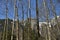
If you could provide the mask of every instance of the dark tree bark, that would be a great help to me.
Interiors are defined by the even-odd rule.
[[[36,0],[36,14],[37,26],[37,31],[38,35],[37,33],[38,38],[37,38],[38,40],[40,36],[39,29],[39,17],[38,6],[38,0]]]

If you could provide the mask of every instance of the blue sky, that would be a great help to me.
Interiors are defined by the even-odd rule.
[[[5,5],[6,5],[6,1],[5,0],[0,0],[0,18],[2,18],[2,19],[5,18],[5,11],[6,9],[5,8],[7,7]],[[9,10],[8,10],[8,16],[9,18],[13,18],[14,15],[13,14],[14,14],[14,4],[13,3],[14,1],[8,0],[8,8]],[[32,17],[36,16],[34,14],[37,14],[35,13],[35,8],[37,8],[35,7],[35,0],[31,1],[31,6],[33,6],[31,7]],[[21,14],[22,12],[21,4],[17,1],[17,6],[18,6],[18,13],[19,13],[19,17],[21,17],[22,14]],[[23,2],[24,3],[24,13],[26,13],[26,10],[27,10],[27,5],[28,5],[27,0],[25,0]],[[26,17],[26,15],[25,16]],[[19,3],[19,4],[18,3]],[[19,5],[19,6],[18,5]],[[34,16],[33,15],[34,15]]]
[[[8,17],[11,19],[13,19],[14,15],[14,0],[8,0],[8,10],[9,8],[8,13]],[[5,10],[6,6],[6,1],[4,0],[0,0],[0,19],[4,19],[5,17],[5,12],[6,8]],[[36,18],[36,0],[31,0],[31,10],[32,18]],[[60,3],[57,2],[57,0],[53,0],[53,4],[54,3],[57,15],[60,15]],[[18,2],[18,0],[17,1],[17,5],[18,9],[19,18],[20,20],[22,16],[22,12],[21,3]],[[24,7],[23,11],[24,10],[25,17],[24,15],[25,19],[26,18],[27,8],[28,3],[27,0],[23,0],[24,5],[23,3]],[[42,1],[43,0],[38,0],[39,7],[41,7]],[[47,0],[48,5],[49,7],[49,0]]]

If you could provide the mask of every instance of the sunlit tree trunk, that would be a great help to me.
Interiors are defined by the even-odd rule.
[[[8,40],[7,35],[8,37],[8,8],[7,3],[8,5],[8,0],[6,0],[6,39],[4,40]]]
[[[4,23],[5,23],[4,25],[3,36],[2,40],[5,40],[6,31],[6,19]]]
[[[16,19],[16,40],[18,40],[18,13],[17,9],[18,11],[17,6],[15,11],[16,15],[15,13]]]
[[[11,36],[11,40],[13,40],[13,36],[14,28],[14,18],[12,23],[11,21],[12,27],[12,31]]]
[[[4,40],[5,36],[4,38],[5,34],[5,24],[4,26],[3,29],[4,27],[3,31],[3,35],[2,40]]]
[[[14,17],[13,20],[11,23],[12,24],[11,31],[11,40],[13,40],[14,28]],[[12,2],[14,0],[11,0],[11,4]]]
[[[48,36],[46,37],[49,37],[45,40],[51,40],[50,32],[49,25],[49,18],[48,20],[49,16],[49,12],[48,7],[46,1],[47,0],[43,0],[43,4],[45,9],[46,17],[47,26],[47,30]]]
[[[8,0],[6,0],[6,11],[5,9],[6,13],[6,17],[4,27],[3,37],[2,40],[7,40],[7,36],[8,30],[8,9],[7,4]]]
[[[16,40],[18,40],[18,9],[16,5],[17,0],[14,0],[14,8],[15,16],[15,20],[16,24],[15,22],[16,28]]]

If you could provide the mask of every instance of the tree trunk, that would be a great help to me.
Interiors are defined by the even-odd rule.
[[[6,0],[6,39],[4,40],[8,40],[7,36],[8,34],[8,10],[7,3],[8,5],[8,0]]]
[[[45,9],[46,17],[47,26],[48,36],[45,36],[48,38],[45,40],[51,40],[50,32],[49,25],[49,18],[48,20],[49,16],[49,11],[47,5],[46,0],[43,0],[43,4]]]
[[[36,0],[36,16],[37,20],[36,18],[37,22],[37,34],[38,32],[37,37],[38,35],[37,40],[38,40],[40,35],[39,30],[39,17],[38,6],[38,0]]]

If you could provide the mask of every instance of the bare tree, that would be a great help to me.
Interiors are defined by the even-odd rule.
[[[14,0],[14,9],[15,15],[16,27],[16,40],[18,40],[18,9],[16,5],[17,0]]]
[[[17,12],[18,8],[16,6],[16,15],[15,13],[16,19],[16,40],[18,40],[18,10]]]
[[[28,0],[28,4],[29,12],[29,16],[30,20],[29,20],[31,23],[31,0]]]
[[[39,17],[38,6],[38,0],[36,0],[36,16],[37,20],[36,18],[37,22],[37,31],[38,35],[37,33],[38,38],[37,38],[38,40],[40,35],[39,30]]]
[[[13,36],[14,28],[14,18],[12,23],[11,21],[12,27],[12,29],[11,40],[13,40]]]
[[[46,16],[47,26],[48,37],[47,35],[48,39],[47,37],[46,40],[51,40],[50,32],[49,25],[49,18],[48,20],[49,16],[49,12],[48,7],[46,1],[47,0],[43,0],[43,4],[45,9]]]
[[[30,34],[31,24],[31,3],[30,5],[31,0],[28,0],[28,7],[29,13],[28,24],[28,40],[32,40],[30,39],[30,35],[31,33]]]
[[[59,35],[60,31],[59,30],[59,25],[57,17],[57,15],[54,4],[53,4],[52,0],[50,0],[50,4],[52,9],[51,9],[53,13],[54,19],[55,17],[55,21],[57,24],[56,23],[57,27],[56,25],[57,28],[57,34],[54,36]],[[56,37],[53,39],[56,40]],[[56,30],[54,27],[52,28]],[[55,34],[55,33],[54,32],[54,34]]]
[[[7,3],[8,5],[8,0],[6,0],[6,16],[4,28],[4,31],[2,40],[9,40],[7,39],[8,27],[8,8]]]
[[[22,24],[24,28],[24,15],[23,5],[23,1],[21,2],[22,8]],[[23,40],[24,40],[24,29],[23,30]]]
[[[59,29],[57,17],[56,11],[53,3],[52,4],[52,0],[50,0],[50,2],[52,9],[53,15],[55,18],[55,20],[57,24],[58,33],[59,33]]]

